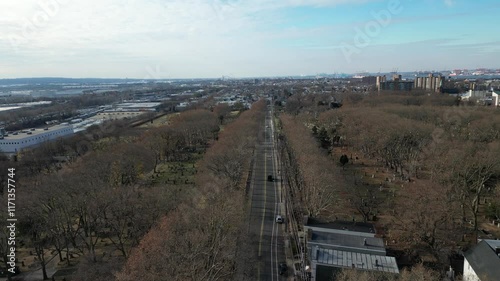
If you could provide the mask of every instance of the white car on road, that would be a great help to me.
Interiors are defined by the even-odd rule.
[[[277,224],[278,223],[283,223],[283,221],[284,221],[282,216],[281,215],[277,215],[275,220]]]

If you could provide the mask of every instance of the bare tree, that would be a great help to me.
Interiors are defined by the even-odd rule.
[[[296,187],[298,195],[300,199],[300,206],[309,216],[316,217],[335,206],[338,198],[338,193],[343,182],[337,169],[330,160],[318,147],[316,141],[309,130],[290,116],[285,115],[281,117],[284,131],[291,150],[293,160],[287,162],[290,167],[287,167],[292,184]]]
[[[250,154],[255,143],[258,127],[263,121],[263,111],[265,107],[260,102],[243,114],[235,121],[228,125],[220,137],[207,152],[199,165],[200,173],[196,175],[197,193],[192,198],[169,213],[161,219],[159,223],[146,234],[138,246],[132,250],[122,271],[116,274],[118,281],[137,280],[159,280],[169,275],[169,280],[232,280],[236,269],[236,262],[237,242],[244,212],[244,193],[240,187],[243,182],[243,172],[250,163]],[[231,172],[229,168],[237,170]]]
[[[436,184],[426,182],[424,183],[415,183],[407,185],[399,191],[395,199],[396,203],[394,221],[391,232],[391,237],[401,242],[405,242],[412,248],[418,248],[422,247],[433,255],[437,261],[445,263],[453,248],[460,239],[461,230],[456,227],[454,221],[457,216],[458,206],[452,195],[452,190]]]
[[[489,149],[485,150],[484,146],[469,143],[457,149],[450,149],[443,159],[441,159],[441,171],[443,171],[440,177],[444,183],[452,186],[455,196],[461,202],[462,214],[462,220],[465,221],[468,214],[471,218],[472,225],[475,232],[478,230],[478,214],[480,210],[481,199],[486,195],[487,191],[494,188],[495,178],[500,172],[500,160],[496,156],[500,152],[498,143],[489,145]]]

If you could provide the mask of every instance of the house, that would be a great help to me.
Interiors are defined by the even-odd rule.
[[[464,255],[464,268],[463,281],[491,281],[500,280],[500,240],[485,240],[480,241],[476,246],[468,251]]]
[[[500,106],[500,102],[499,95],[498,93],[493,91],[492,94],[492,106],[496,107]]]
[[[307,234],[306,244],[311,276],[311,280],[321,281],[322,280],[330,280],[335,273],[345,268],[371,271],[384,272],[398,274],[399,270],[395,258],[387,256],[383,239],[376,236],[374,225],[368,223],[337,221],[329,223],[323,223],[308,219],[304,227]]]

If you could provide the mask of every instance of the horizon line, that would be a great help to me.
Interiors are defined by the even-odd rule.
[[[370,72],[366,71],[366,72],[361,71],[359,72],[344,72],[328,73],[306,74],[283,75],[269,76],[242,76],[244,77],[230,76],[222,75],[218,77],[213,77],[175,78],[135,78],[127,77],[123,78],[111,77],[72,77],[50,76],[21,77],[5,78],[0,78],[0,80],[8,80],[31,79],[80,79],[117,80],[139,80],[148,81],[171,80],[204,80],[231,79],[247,79],[276,78],[299,77],[306,77],[321,76],[328,75],[328,76],[343,75],[375,74],[378,73],[382,74],[391,73],[437,73],[451,70],[442,70],[438,71],[432,70],[415,70],[413,71],[402,71]],[[496,70],[500,70],[500,68],[478,68],[474,69],[460,69],[463,70],[474,70],[481,69]],[[471,75],[474,76],[482,76],[480,75]],[[462,75],[465,76],[471,76],[469,75]],[[481,74],[484,75],[489,75],[487,74]]]

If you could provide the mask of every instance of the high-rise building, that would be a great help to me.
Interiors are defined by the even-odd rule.
[[[422,89],[434,92],[440,92],[443,83],[443,79],[442,75],[434,76],[434,74],[430,74],[426,77],[416,77],[414,83],[414,88],[417,89]]]
[[[413,90],[414,82],[410,81],[406,81],[402,80],[402,76],[400,75],[395,74],[393,75],[393,79],[392,81],[388,81],[386,80],[386,76],[378,76],[377,79],[377,87],[378,91],[386,90],[393,91],[409,91]]]

